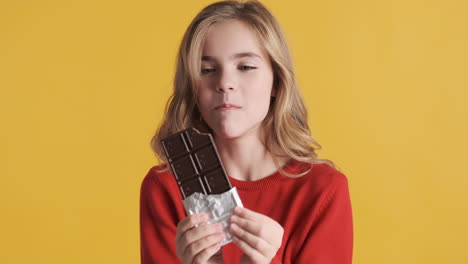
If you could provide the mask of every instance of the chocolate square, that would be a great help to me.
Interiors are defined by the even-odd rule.
[[[199,192],[205,194],[218,194],[223,193],[231,189],[232,187],[216,148],[214,141],[211,134],[201,134],[192,128],[188,128],[164,139],[161,142],[172,171],[184,199],[195,192]]]

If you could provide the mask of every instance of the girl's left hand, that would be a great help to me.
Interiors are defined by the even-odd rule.
[[[270,263],[281,246],[284,230],[282,226],[274,220],[267,216],[263,215],[242,207],[236,207],[230,221],[230,230],[233,235],[233,241],[244,253],[241,259],[241,263],[253,263],[257,264]]]

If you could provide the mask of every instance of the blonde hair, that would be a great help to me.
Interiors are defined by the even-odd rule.
[[[190,127],[194,127],[198,130],[211,133],[212,131],[203,120],[197,106],[197,91],[200,84],[201,60],[204,40],[211,27],[215,24],[230,20],[235,20],[246,22],[257,36],[261,46],[265,48],[269,56],[274,74],[273,89],[276,89],[276,96],[272,98],[269,111],[263,122],[264,131],[268,131],[265,135],[264,144],[267,150],[272,153],[280,173],[292,177],[297,177],[305,174],[311,169],[313,164],[325,163],[335,168],[335,164],[331,161],[326,159],[319,159],[315,151],[321,148],[320,144],[312,138],[307,121],[307,112],[295,79],[292,60],[286,41],[279,24],[266,7],[256,0],[242,1],[224,1],[216,2],[207,6],[197,14],[184,34],[177,56],[174,83],[174,90],[166,105],[165,114],[162,123],[151,140],[151,147],[160,161],[167,164],[167,160],[160,141],[170,135]],[[310,164],[309,169],[299,174],[290,174],[284,171],[278,164],[278,157],[287,157]]]

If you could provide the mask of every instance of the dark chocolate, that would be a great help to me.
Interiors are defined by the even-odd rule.
[[[161,142],[171,169],[184,199],[195,192],[199,192],[205,194],[220,194],[230,190],[232,187],[216,148],[214,141],[211,134],[201,134],[192,128],[188,128],[161,140]]]

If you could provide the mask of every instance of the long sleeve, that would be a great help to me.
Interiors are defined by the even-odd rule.
[[[347,177],[339,177],[323,197],[318,212],[314,216],[312,220],[312,227],[308,232],[307,237],[294,263],[342,264],[347,264],[352,263],[353,239],[353,226],[352,213]]]
[[[159,181],[153,170],[150,170],[142,183],[140,191],[140,237],[141,259],[141,264],[174,263],[181,263],[175,254],[175,239],[176,229],[180,213],[180,205],[175,204],[175,200],[170,193],[170,186],[163,186]]]

